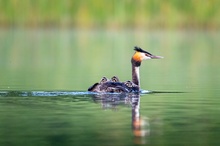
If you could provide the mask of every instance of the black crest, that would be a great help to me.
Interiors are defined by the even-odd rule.
[[[137,46],[135,46],[134,49],[135,51],[145,53],[151,55],[152,55],[152,54],[148,52]]]

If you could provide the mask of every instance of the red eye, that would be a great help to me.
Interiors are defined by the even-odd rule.
[[[145,53],[145,57],[146,56],[150,57],[152,55]]]

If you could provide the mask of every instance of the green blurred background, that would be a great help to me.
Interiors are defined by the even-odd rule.
[[[86,90],[93,83],[99,81],[102,76],[112,77],[114,75],[118,75],[120,79],[125,80],[131,79],[131,75],[130,58],[133,53],[133,47],[137,45],[154,54],[164,56],[164,60],[154,60],[142,65],[141,73],[142,87],[149,89],[163,89],[167,90],[175,88],[183,89],[183,87],[202,85],[213,84],[217,84],[214,80],[218,80],[219,68],[219,35],[220,11],[218,8],[220,1],[216,0],[147,0],[140,0],[136,1],[128,0],[79,0],[55,0],[51,1],[43,0],[0,0],[0,65],[1,69],[0,84],[0,89],[5,90]]]
[[[215,29],[219,28],[220,18],[219,20],[220,11],[218,7],[220,3],[218,0],[173,0],[139,0],[135,1],[131,0],[123,0],[119,1],[115,0],[83,0],[79,1],[75,0],[55,0],[51,1],[47,0],[40,0],[36,1],[32,0],[0,0],[0,25],[3,27],[31,27],[29,28],[38,27],[52,27],[73,28],[71,27],[80,28],[88,28],[92,29],[97,28],[119,29],[130,28],[143,28],[166,29],[170,28],[174,29],[185,28],[198,28]]]

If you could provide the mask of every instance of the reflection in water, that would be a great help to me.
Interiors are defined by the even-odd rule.
[[[132,125],[132,129],[134,137],[134,142],[137,144],[145,144],[146,142],[147,136],[151,135],[150,134],[150,125],[148,120],[147,117],[144,117],[140,116],[140,94],[97,94],[93,96],[93,98],[95,102],[99,102],[101,103],[103,108],[105,109],[107,108],[116,109],[117,106],[121,104],[130,104],[132,108],[131,115],[132,113],[132,121],[131,119]]]
[[[145,141],[146,139],[141,137],[145,137],[149,135],[150,133],[150,125],[148,120],[146,119],[148,118],[144,118],[140,116],[140,95],[136,95],[131,98],[132,100],[131,105],[132,103],[132,127],[133,133],[135,137],[135,143],[142,143],[140,144],[146,143]]]
[[[86,96],[91,96],[94,102],[99,103],[101,103],[103,109],[117,109],[117,106],[122,105],[130,105],[132,108],[131,114],[132,120],[131,118],[132,124],[132,129],[135,143],[141,144],[146,143],[146,139],[148,135],[149,137],[150,131],[150,126],[149,122],[146,117],[143,118],[140,114],[140,94],[136,93],[135,94],[131,93],[127,94],[113,94],[93,94],[90,92],[83,92],[53,91],[0,91],[0,97],[53,97],[68,96],[72,97],[75,96],[79,97]],[[63,99],[58,99],[61,100]]]
[[[158,94],[150,94],[148,97],[136,94],[94,94],[87,92],[42,91],[0,91],[0,145],[12,145],[19,143],[26,145],[31,145],[36,142],[36,145],[42,145],[46,143],[54,145],[61,143],[64,145],[104,145],[112,141],[114,145],[131,145],[131,143],[141,144],[145,144],[158,145],[189,145],[189,141],[193,145],[198,145],[198,141],[202,145],[219,145],[219,140],[215,138],[219,136],[219,97],[220,93],[211,92],[207,94],[205,92],[181,94]],[[104,109],[116,109],[124,106],[132,108],[124,108],[118,112],[100,110],[99,105]],[[217,96],[209,98],[210,93]],[[150,117],[150,124],[148,119],[145,115]],[[94,105],[94,102],[99,103]]]

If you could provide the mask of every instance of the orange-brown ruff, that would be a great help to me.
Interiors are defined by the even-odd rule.
[[[140,90],[140,83],[139,68],[143,60],[152,59],[159,59],[164,57],[158,56],[152,55],[152,54],[144,50],[139,47],[135,46],[134,48],[135,52],[131,59],[132,69],[132,81],[120,82],[118,78],[114,76],[111,80],[106,79],[108,78],[103,77],[99,83],[95,83],[95,84],[88,88],[88,91],[95,92],[99,92],[106,93],[110,92],[111,93],[117,92],[118,93],[122,93],[139,92]]]
[[[143,53],[139,52],[136,51],[133,56],[132,58],[134,58],[132,59],[138,62],[140,62],[144,60],[145,55]]]

